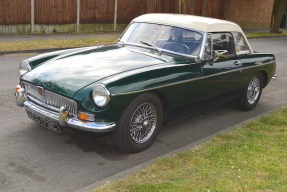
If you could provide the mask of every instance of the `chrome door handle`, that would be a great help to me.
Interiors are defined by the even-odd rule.
[[[236,66],[241,65],[239,64],[243,64],[239,61],[235,61],[234,64]]]

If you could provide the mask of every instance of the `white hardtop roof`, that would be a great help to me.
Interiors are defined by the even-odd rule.
[[[175,14],[145,14],[133,19],[133,22],[142,22],[153,23],[157,23],[175,26],[193,29],[204,32],[224,32],[235,31],[240,32],[244,34],[241,28],[235,23],[228,21],[217,19],[205,17],[191,15]]]

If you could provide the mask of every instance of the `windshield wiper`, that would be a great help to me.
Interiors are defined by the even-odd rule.
[[[162,51],[161,50],[161,49],[152,44],[148,42],[142,41],[140,41],[142,44],[150,46],[158,50],[159,54],[160,56]]]

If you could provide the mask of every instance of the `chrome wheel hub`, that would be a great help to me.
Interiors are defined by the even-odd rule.
[[[130,125],[130,135],[133,142],[138,143],[142,143],[146,141],[150,138],[154,131],[156,126],[157,117],[157,113],[156,109],[153,104],[149,103],[144,103],[138,107],[133,114],[131,118]]]
[[[254,104],[257,100],[259,96],[261,90],[260,87],[260,81],[259,77],[255,76],[250,82],[248,86],[247,93],[247,100],[249,104]]]
[[[143,127],[147,127],[151,124],[149,120],[145,120],[143,123]]]

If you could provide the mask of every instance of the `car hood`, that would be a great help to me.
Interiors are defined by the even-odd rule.
[[[37,85],[42,86],[46,89],[71,97],[78,91],[86,86],[104,78],[135,69],[146,67],[162,63],[170,62],[174,59],[170,57],[162,55],[160,56],[156,53],[152,54],[147,51],[145,51],[141,48],[126,46],[111,45],[103,47],[87,50],[72,54],[62,56],[47,62],[27,73],[22,78],[22,79]]]

